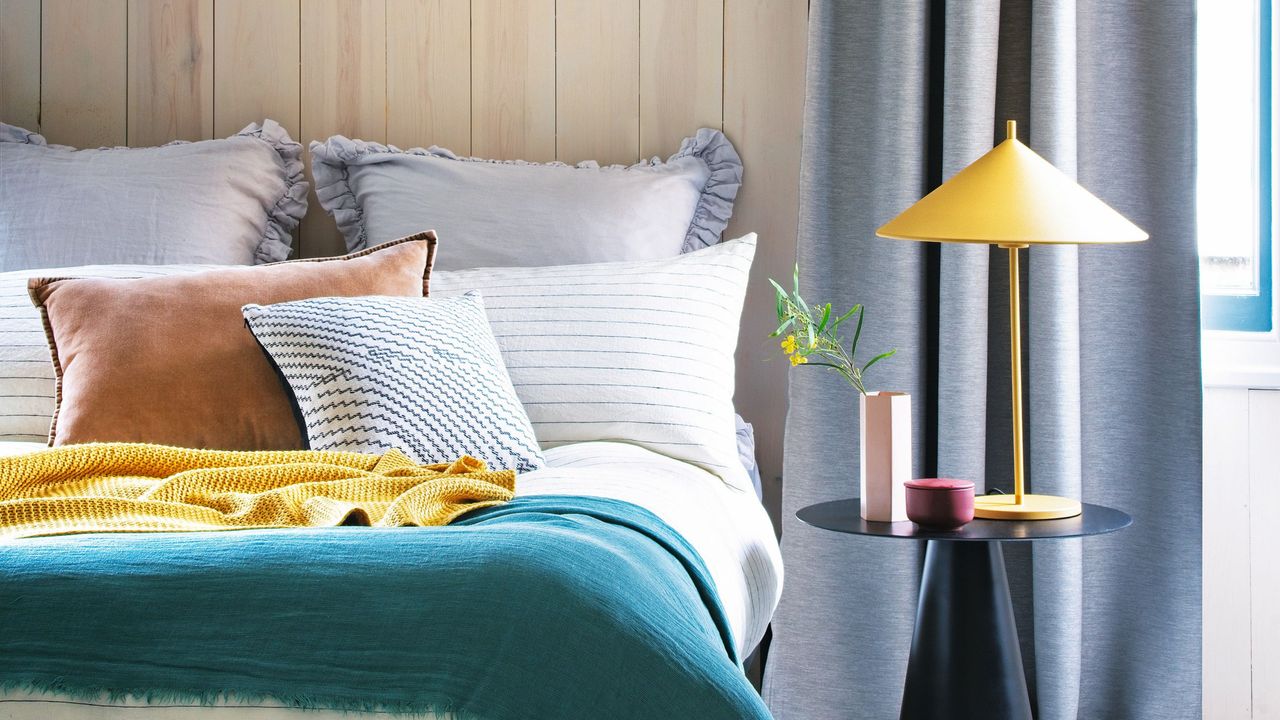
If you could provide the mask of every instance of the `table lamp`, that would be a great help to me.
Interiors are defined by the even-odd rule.
[[[1081,513],[1081,502],[1071,498],[1025,493],[1022,418],[1019,249],[1037,245],[1129,243],[1147,240],[1147,234],[1018,140],[1015,121],[1007,121],[1007,139],[876,231],[883,238],[946,243],[993,244],[1008,250],[1012,396],[1014,494],[981,496],[975,499],[975,517],[991,519],[1032,520],[1072,517]]]

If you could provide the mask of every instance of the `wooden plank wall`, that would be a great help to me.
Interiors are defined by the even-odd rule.
[[[1203,717],[1216,720],[1280,719],[1280,650],[1280,565],[1274,561],[1274,549],[1280,546],[1280,526],[1272,517],[1280,499],[1280,451],[1275,442],[1276,428],[1280,427],[1280,390],[1213,386],[1205,388],[1204,401],[1203,588]]]
[[[806,0],[0,0],[0,120],[42,132],[52,142],[76,146],[151,145],[173,140],[225,137],[254,121],[271,116],[303,143],[337,133],[409,147],[435,144],[482,157],[621,163],[674,153],[681,138],[704,126],[722,128],[745,159],[746,179],[729,234],[758,231],[762,239],[739,353],[739,407],[757,427],[764,473],[776,497],[785,399],[785,369],[766,338],[772,307],[764,276],[785,277],[793,261],[805,58]],[[301,256],[335,255],[343,248],[336,229],[313,198],[296,245]]]

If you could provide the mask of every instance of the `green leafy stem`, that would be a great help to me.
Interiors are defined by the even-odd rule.
[[[895,355],[896,349],[876,355],[864,364],[858,365],[855,361],[857,346],[863,328],[864,306],[856,303],[847,313],[835,316],[831,303],[810,306],[800,294],[799,270],[797,265],[793,275],[793,290],[789,293],[773,279],[768,280],[775,289],[778,326],[770,337],[786,336],[780,344],[793,366],[809,365],[834,369],[861,394],[867,395],[864,379],[867,370],[879,362]],[[856,325],[851,342],[846,343],[839,333],[840,326],[856,316]]]

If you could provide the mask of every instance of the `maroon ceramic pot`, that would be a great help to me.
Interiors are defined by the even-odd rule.
[[[927,478],[906,481],[905,488],[906,514],[910,520],[925,528],[936,530],[955,530],[962,527],[974,518],[974,483],[966,480],[939,478]]]

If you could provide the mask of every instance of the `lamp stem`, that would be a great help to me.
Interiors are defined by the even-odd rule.
[[[1024,485],[1022,386],[1021,371],[1020,298],[1019,249],[1016,245],[1008,247],[1009,258],[1010,324],[1012,397],[1012,413],[1015,503],[1021,505],[1023,501]]]

